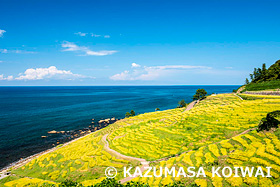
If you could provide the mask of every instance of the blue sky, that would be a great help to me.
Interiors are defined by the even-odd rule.
[[[206,0],[181,1],[175,0],[170,1],[158,0],[114,0],[110,1],[60,0],[26,0],[22,1],[8,0],[0,0],[0,85],[142,85],[214,85],[243,84],[245,79],[254,67],[259,67],[264,63],[270,65],[280,58],[280,16],[279,11],[280,1],[274,0]]]

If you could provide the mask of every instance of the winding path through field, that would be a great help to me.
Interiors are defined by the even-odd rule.
[[[186,108],[184,111],[184,112],[187,111],[191,110],[195,105],[199,103],[199,100],[194,100],[196,101],[191,102]]]
[[[236,94],[233,95],[237,96],[239,99],[243,100],[243,98]]]
[[[124,159],[133,160],[139,161],[141,163],[142,167],[140,168],[141,172],[145,171],[146,168],[149,167],[149,163],[151,163],[145,160],[145,159],[134,157],[124,155],[114,150],[109,147],[109,144],[107,140],[107,136],[110,134],[105,134],[102,138],[103,142],[105,143],[104,148],[106,151],[110,152],[119,157]],[[123,179],[120,180],[121,183],[124,183],[133,179],[134,178],[138,177],[137,176],[133,176],[131,177],[127,177]]]

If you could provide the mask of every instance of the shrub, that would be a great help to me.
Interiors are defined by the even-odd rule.
[[[184,99],[180,101],[179,100],[178,107],[179,108],[187,107],[186,106],[186,101],[185,103]]]
[[[82,187],[82,185],[77,182],[71,181],[72,180],[67,180],[63,182],[58,186],[61,187]]]
[[[126,112],[125,117],[130,117],[132,115],[128,112]]]
[[[279,110],[272,112],[268,113],[266,117],[261,120],[258,126],[257,132],[258,130],[258,132],[263,130],[267,130],[267,131],[271,129],[272,128],[277,128],[280,123],[280,121],[277,119],[275,119],[280,117],[280,110]]]
[[[133,110],[132,109],[130,113],[128,112],[126,112],[125,117],[135,116],[135,111]]]

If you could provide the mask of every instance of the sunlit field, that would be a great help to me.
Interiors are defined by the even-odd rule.
[[[128,119],[128,125],[122,128],[116,130],[109,135],[111,147],[121,153],[150,160],[154,160],[194,149],[229,138],[250,128],[256,127],[260,119],[268,113],[277,109],[280,105],[280,96],[274,96],[272,100],[256,100],[252,101],[242,100],[234,95],[219,95],[215,96],[211,96],[201,102],[191,110],[186,112],[182,109],[177,109],[140,115],[135,117],[130,122]]]
[[[156,177],[148,178],[135,178],[134,181],[140,181],[145,183],[149,183],[150,186],[157,186],[160,184],[169,184],[179,180],[186,180],[190,185],[193,181],[199,186],[203,187],[212,186],[218,187],[227,186],[260,186],[264,187],[269,186],[273,186],[273,184],[279,183],[280,167],[280,144],[279,137],[272,133],[257,133],[255,130],[247,134],[236,136],[230,139],[224,140],[220,142],[200,147],[199,149],[190,151],[179,156],[168,159],[157,164],[154,166],[161,167],[166,167],[170,168],[171,166],[180,167],[184,167],[186,171],[188,167],[192,166],[196,167],[196,173],[199,167],[203,167],[206,174],[206,178],[202,177],[198,178],[174,178],[170,177],[162,178],[163,177],[155,178]],[[227,166],[231,167],[234,172],[234,166],[235,167],[256,167],[261,166],[266,176],[268,170],[264,167],[270,166],[272,168],[270,172],[271,178],[261,177],[254,177],[256,169],[253,173],[253,177],[233,177],[235,174],[233,171],[232,177],[226,178],[212,177],[211,171],[212,167],[224,167]],[[237,175],[241,176],[240,170]]]
[[[280,109],[280,96],[267,97],[255,96],[246,96],[252,98],[241,100],[238,96],[231,94],[210,95],[189,111],[180,108],[143,114],[121,120],[105,128],[79,139],[52,152],[38,157],[20,168],[12,170],[12,175],[0,181],[3,186],[21,186],[33,184],[38,185],[45,183],[57,184],[66,179],[70,179],[80,182],[86,186],[97,183],[105,179],[104,170],[109,166],[114,166],[119,170],[116,179],[123,179],[122,168],[129,165],[136,166],[141,164],[134,160],[123,159],[105,150],[102,138],[106,133],[110,148],[124,155],[145,159],[151,161],[150,165],[158,167],[173,166],[186,168],[190,166],[207,168],[206,178],[174,178],[170,177],[164,178],[136,178],[132,180],[148,183],[152,186],[165,185],[181,180],[190,184],[194,182],[202,187],[211,186],[270,186],[279,182],[280,168],[280,150],[279,131],[273,132],[259,132],[255,130],[261,118],[265,117],[267,113]],[[211,177],[210,170],[211,166],[262,166],[266,172],[265,166],[272,166],[271,178],[236,178],[232,177],[226,178]]]

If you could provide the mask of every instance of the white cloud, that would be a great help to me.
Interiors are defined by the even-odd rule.
[[[119,73],[121,74],[116,74],[110,77],[110,79],[115,80],[135,80],[131,77],[131,73],[129,71],[125,70],[126,71]]]
[[[109,50],[95,51],[87,50],[86,53],[88,55],[101,56],[110,55],[115,53],[118,52],[113,50],[107,51]]]
[[[164,76],[166,76],[178,71],[179,70],[194,70],[211,69],[211,67],[203,66],[199,66],[179,65],[175,65],[155,66],[146,67],[148,66],[141,67],[139,64],[134,63],[133,62],[131,66],[132,70],[129,71],[127,70],[118,74],[116,74],[110,77],[110,79],[115,80],[154,80],[159,77]]]
[[[0,49],[0,52],[3,53],[8,53],[8,50],[6,49]]]
[[[0,37],[3,37],[3,35],[6,31],[5,30],[1,30],[0,28]]]
[[[4,77],[3,73],[1,76],[0,74],[0,80],[13,80],[13,76]]]
[[[67,49],[62,50],[65,51],[83,51],[88,49],[86,47],[82,47],[78,46],[75,44],[71,42],[65,41],[66,42],[62,43],[62,47]]]
[[[101,35],[96,35],[98,34],[91,33],[91,36],[94,37],[101,37]]]
[[[115,53],[118,51],[113,50],[109,50],[93,51],[91,50],[87,47],[83,46],[79,46],[71,42],[65,41],[62,45],[63,48],[66,48],[62,51],[75,51],[84,53],[81,55],[88,56],[101,56],[110,55]]]
[[[94,37],[98,38],[99,37],[110,38],[112,36],[108,35],[102,35],[91,33],[91,36]]]
[[[181,65],[167,65],[165,66],[156,66],[151,68],[153,68],[165,70],[166,69],[211,69],[211,67],[203,66],[197,66]]]
[[[32,51],[18,50],[12,50],[9,52],[13,53],[22,54],[32,54],[37,53]]]
[[[78,33],[73,33],[80,36],[85,36],[89,33],[76,32]]]
[[[55,67],[55,66],[51,66],[47,68],[33,68],[27,69],[24,73],[20,73],[17,77],[10,76],[4,77],[4,74],[0,75],[0,81],[3,80],[9,80],[7,81],[14,80],[51,80],[49,79],[58,80],[71,80],[87,78],[93,78],[95,77],[90,77],[78,74],[75,74],[70,71],[64,70],[60,70]]]
[[[37,53],[32,51],[18,50],[14,50],[0,49],[0,53],[9,53],[24,54],[32,54]]]
[[[132,63],[131,67],[133,68],[137,68],[142,66],[141,65],[134,63]]]
[[[28,69],[23,73],[19,74],[19,77],[16,77],[15,80],[33,80],[50,79],[58,79],[71,80],[79,78],[87,78],[84,76],[79,74],[75,74],[70,71],[64,70],[58,70],[55,66],[51,66],[48,68],[38,68],[34,69],[32,68]]]
[[[5,79],[8,80],[13,80],[13,76],[9,76]]]

